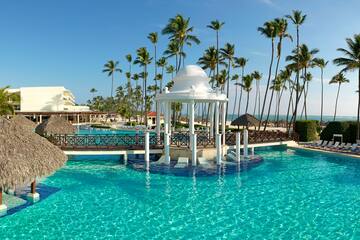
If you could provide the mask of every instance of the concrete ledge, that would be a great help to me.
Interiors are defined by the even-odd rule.
[[[263,147],[269,147],[274,146],[285,145],[289,147],[296,147],[299,145],[294,141],[281,141],[279,142],[273,142],[263,143],[249,144],[248,146],[249,150],[250,148]],[[235,147],[237,146],[233,145],[228,147],[230,148],[228,149],[233,150],[237,148]],[[243,148],[243,145],[241,145],[241,148]]]
[[[40,194],[36,192],[34,193],[29,193],[27,194],[27,198],[29,201],[36,202],[40,200]]]
[[[0,207],[0,216],[3,216],[7,214],[7,209],[8,209],[6,205],[5,204],[1,204]]]
[[[356,158],[360,159],[360,155],[354,154],[353,155],[350,151],[349,153],[343,152],[328,151],[323,149],[309,148],[299,145],[295,146],[290,146],[291,148],[298,149],[302,150],[307,151],[319,152],[325,154],[336,155],[344,157]]]

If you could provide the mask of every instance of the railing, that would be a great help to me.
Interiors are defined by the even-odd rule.
[[[79,135],[51,135],[47,137],[50,142],[64,150],[137,150],[144,149],[145,143],[145,135],[130,135],[108,134],[101,135],[81,134]],[[290,136],[286,133],[278,131],[269,131],[265,132],[249,131],[249,144],[257,143],[276,142],[290,140],[297,140],[296,136]],[[190,145],[190,134],[187,132],[172,132],[170,139],[170,143],[172,146],[188,148]],[[207,132],[197,132],[197,147],[215,147],[215,139],[210,137]],[[149,138],[150,146],[151,149],[159,149],[163,148],[163,134],[159,137],[152,133]],[[225,144],[230,145],[236,145],[236,132],[230,132],[226,134]],[[243,136],[240,141],[243,143]]]

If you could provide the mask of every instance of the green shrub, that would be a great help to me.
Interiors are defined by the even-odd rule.
[[[319,139],[318,133],[319,125],[319,121],[313,120],[307,120],[303,121],[296,121],[294,130],[299,136],[299,141],[304,142],[313,141]]]
[[[329,122],[322,132],[321,131],[320,137],[322,140],[326,140],[329,141],[333,139],[333,134],[343,134],[343,141],[346,142],[352,143],[356,142],[356,131],[357,127],[356,122],[346,121],[341,122],[339,121],[335,121],[333,122]]]

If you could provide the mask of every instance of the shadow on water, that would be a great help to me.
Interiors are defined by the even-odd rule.
[[[0,217],[5,217],[16,213],[26,208],[39,203],[40,202],[44,201],[46,199],[50,196],[60,191],[61,189],[59,188],[48,186],[44,184],[38,184],[36,188],[36,192],[40,193],[40,197],[39,201],[35,202],[35,203],[27,199],[27,194],[30,193],[30,188],[26,188],[21,190],[22,191],[17,191],[15,196],[20,198],[27,201],[23,204],[9,209],[8,210],[6,215]]]

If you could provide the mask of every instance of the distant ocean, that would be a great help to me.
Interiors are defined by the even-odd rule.
[[[336,119],[336,121],[356,121],[357,117],[355,116],[337,116]],[[327,122],[332,121],[333,121],[333,116],[329,115],[323,115],[323,121]],[[308,120],[319,120],[320,122],[320,115],[308,115]],[[229,114],[228,117],[230,121],[231,121],[237,117],[237,115],[235,115]],[[286,120],[286,115],[279,115],[279,119],[282,120]],[[272,121],[276,120],[275,116],[274,115],[270,115],[269,120]],[[300,116],[298,116],[297,119],[301,120],[305,120],[305,117],[300,118]],[[261,116],[255,115],[255,117],[259,119],[260,117]],[[291,116],[288,117],[291,118]]]

